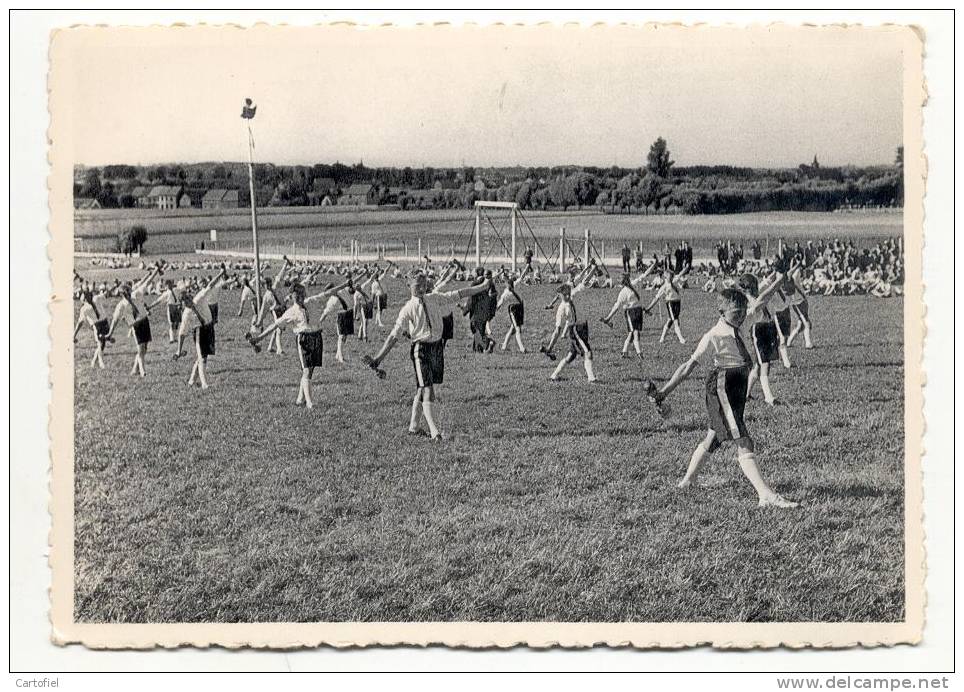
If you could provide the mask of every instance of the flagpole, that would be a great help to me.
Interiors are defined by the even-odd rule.
[[[253,234],[253,247],[255,274],[255,294],[257,310],[260,314],[261,304],[261,297],[262,285],[260,267],[260,259],[258,237],[256,205],[255,191],[253,179],[253,137],[249,121],[248,126],[248,160],[249,188],[251,215],[252,230]]]

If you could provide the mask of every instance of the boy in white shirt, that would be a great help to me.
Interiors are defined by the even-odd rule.
[[[207,298],[213,282],[209,282],[207,286],[196,293],[193,297],[186,292],[182,296],[183,314],[178,336],[177,351],[174,356],[175,361],[183,354],[183,347],[185,339],[188,333],[192,334],[195,345],[196,357],[188,382],[189,386],[194,386],[196,377],[199,381],[202,389],[208,389],[208,384],[206,378],[206,362],[208,357],[215,354],[216,341],[215,336],[215,326]],[[223,268],[214,281],[218,280],[227,272]]]
[[[547,345],[540,350],[553,360],[552,351],[561,336],[566,335],[569,339],[569,350],[565,357],[559,362],[549,379],[553,381],[559,381],[559,375],[563,368],[579,356],[583,356],[585,369],[589,383],[596,383],[597,379],[594,373],[592,353],[589,343],[588,324],[584,321],[578,321],[575,305],[572,301],[572,296],[586,286],[581,282],[576,288],[572,288],[567,284],[563,284],[557,289],[560,299],[556,314],[555,328]]]
[[[321,367],[323,363],[323,339],[321,329],[311,329],[307,304],[314,301],[331,298],[330,296],[348,286],[349,281],[308,298],[303,284],[297,283],[292,286],[292,303],[281,316],[277,317],[271,325],[257,335],[248,334],[247,339],[257,353],[261,350],[257,343],[285,325],[291,325],[292,332],[295,336],[302,373],[296,405],[304,403],[307,409],[313,408],[313,401],[311,395],[311,381],[315,367]]]
[[[106,297],[103,291],[95,295],[89,290],[83,290],[81,294],[81,304],[77,323],[73,335],[73,340],[76,344],[78,332],[85,323],[92,328],[95,344],[95,350],[94,355],[90,363],[90,368],[98,364],[101,369],[105,367],[102,356],[106,342],[112,339],[108,336],[109,330],[108,320],[103,316],[107,314],[108,308]]]
[[[637,279],[632,279],[629,273],[622,275],[621,288],[616,300],[609,313],[599,320],[612,329],[611,320],[618,310],[622,308],[627,328],[627,335],[622,348],[622,358],[627,357],[630,344],[633,345],[638,358],[642,360],[640,341],[640,332],[642,328],[643,310],[640,297],[637,288],[656,267],[655,261]]]
[[[134,335],[137,348],[130,375],[138,374],[142,377],[146,376],[144,362],[148,346],[152,339],[149,318],[150,307],[146,304],[145,295],[148,284],[160,270],[156,265],[148,275],[131,287],[124,285],[121,289],[121,299],[115,308],[107,337],[111,339],[118,323],[123,320],[130,328]]]
[[[319,324],[323,323],[330,314],[336,314],[336,332],[337,336],[335,360],[343,364],[349,362],[345,352],[345,344],[347,337],[354,332],[354,315],[347,302],[341,296],[339,291],[332,291],[333,286],[329,283],[325,288],[325,293],[329,296],[319,320]],[[353,290],[350,278],[344,285],[350,290]]]
[[[424,274],[417,274],[410,282],[411,297],[400,310],[393,328],[378,353],[373,357],[366,356],[363,361],[379,374],[379,366],[404,332],[412,340],[411,357],[416,379],[416,391],[412,404],[409,434],[418,435],[425,434],[420,425],[423,417],[429,429],[428,433],[433,441],[441,441],[445,438],[437,426],[433,408],[435,400],[434,384],[441,383],[444,376],[442,355],[443,343],[443,317],[446,310],[451,311],[460,299],[483,293],[489,286],[489,279],[477,285],[450,292],[427,293],[428,283]]]
[[[285,305],[277,293],[280,288],[289,265],[289,261],[285,258],[282,266],[273,280],[265,278],[265,292],[254,324],[260,328],[268,314],[272,315],[272,319],[278,319],[285,311]],[[276,330],[273,337],[268,346],[269,353],[273,347],[277,355],[283,355],[281,340],[281,330]]]
[[[393,262],[389,261],[384,270],[380,270],[376,267],[375,273],[372,277],[371,282],[371,293],[374,311],[374,318],[378,327],[385,328],[382,318],[382,312],[387,309],[387,294],[383,282],[391,269],[396,268]]]
[[[680,323],[682,288],[680,282],[690,268],[685,269],[681,274],[677,275],[667,266],[662,270],[663,281],[652,301],[644,310],[647,314],[661,298],[665,301],[667,315],[667,319],[663,327],[659,343],[664,343],[669,327],[672,326],[680,343],[685,345],[686,341],[682,333]]]
[[[719,299],[720,319],[702,338],[692,356],[677,369],[669,381],[658,389],[650,381],[647,388],[648,398],[658,405],[688,377],[701,361],[712,360],[712,366],[705,385],[709,430],[692,455],[686,474],[679,484],[681,488],[690,487],[695,481],[705,457],[720,447],[722,441],[733,440],[737,446],[737,458],[742,471],[757,492],[759,507],[795,508],[798,504],[785,499],[768,486],[762,476],[756,463],[754,442],[747,429],[743,418],[751,358],[740,334],[740,327],[746,317],[748,301],[744,292],[734,289],[723,289]]]
[[[175,334],[179,328],[182,315],[182,308],[181,303],[175,292],[174,281],[168,280],[164,283],[164,287],[156,301],[148,306],[149,310],[157,306],[162,304],[166,306],[166,314],[169,327],[169,343],[173,344],[175,341]]]
[[[507,284],[496,305],[496,311],[505,303],[510,321],[510,325],[501,345],[501,350],[506,351],[510,339],[514,334],[520,354],[527,352],[522,340],[522,327],[524,323],[524,304],[515,287],[525,276],[528,271],[528,266],[518,280],[508,279]]]
[[[801,282],[801,268],[797,266],[791,270],[789,277],[784,281],[789,293],[789,302],[792,310],[797,318],[797,322],[787,338],[787,347],[791,346],[796,337],[802,332],[804,337],[805,348],[813,349],[812,336],[812,323],[809,316],[809,310],[808,299]]]
[[[246,304],[250,304],[252,311],[252,323],[257,319],[258,307],[256,304],[256,299],[255,292],[251,286],[249,278],[245,276],[241,278],[241,292],[237,317],[242,317]]]

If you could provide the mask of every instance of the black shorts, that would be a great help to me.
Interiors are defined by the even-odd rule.
[[[588,323],[584,322],[579,322],[572,326],[569,331],[569,338],[570,342],[569,355],[574,357],[578,356],[591,357],[592,355],[591,348],[589,344],[589,334]]]
[[[641,330],[643,325],[643,309],[639,305],[625,310],[625,315],[627,327],[627,331],[631,332]]]
[[[745,367],[711,371],[706,378],[705,389],[705,398],[710,427],[716,434],[710,450],[715,450],[722,441],[732,440],[748,436],[744,419],[749,369]]]
[[[508,314],[513,325],[517,328],[524,325],[524,305],[521,303],[513,303],[508,306]]]
[[[215,327],[213,323],[208,323],[195,328],[195,337],[199,352],[202,359],[215,354]]]
[[[680,316],[681,308],[681,300],[674,300],[670,301],[667,301],[666,304],[667,313],[668,317],[674,321],[678,321]]]
[[[321,330],[303,332],[297,335],[297,344],[300,362],[302,368],[321,367],[323,362],[323,339]]]
[[[362,306],[362,317],[365,319],[371,319],[374,314],[374,307],[372,303],[368,302]]]
[[[218,307],[219,307],[217,303],[213,303],[209,305],[209,309],[211,313],[212,319],[212,324],[218,324]]]
[[[779,338],[776,325],[771,321],[757,322],[751,326],[751,335],[755,353],[756,360],[758,364],[768,363],[776,361],[779,357]]]
[[[796,303],[791,306],[793,310],[797,315],[798,319],[802,322],[810,323],[808,307],[808,301],[805,300],[800,302]]]
[[[791,309],[788,307],[780,311],[775,314],[776,323],[781,334],[785,337],[789,334],[791,327]]]
[[[385,310],[388,304],[387,301],[387,295],[383,294],[377,295],[377,302],[379,310]]]
[[[169,304],[167,307],[167,317],[169,324],[172,329],[176,329],[180,326],[182,318],[182,306],[175,304]]]
[[[450,340],[454,338],[454,317],[451,313],[442,317],[442,334],[441,339],[444,341]]]
[[[443,383],[444,377],[444,343],[440,340],[435,342],[416,342],[411,345],[411,356],[416,378],[416,384],[418,388],[424,388]]]
[[[133,322],[132,327],[134,332],[136,343],[139,345],[145,345],[151,342],[152,337],[149,319],[146,315]]]
[[[109,330],[109,323],[106,318],[95,321],[93,328],[97,339],[100,343],[102,348],[106,343]]]
[[[354,316],[352,310],[338,311],[336,320],[337,326],[337,334],[340,336],[354,335]]]

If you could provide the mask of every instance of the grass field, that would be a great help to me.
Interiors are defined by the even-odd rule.
[[[588,386],[581,366],[571,366],[563,383],[546,382],[551,366],[537,353],[472,354],[465,321],[457,321],[457,339],[449,344],[440,418],[450,439],[442,445],[404,435],[414,384],[406,346],[400,344],[386,362],[390,378],[378,382],[359,360],[377,346],[349,343],[350,364],[338,366],[329,355],[314,381],[315,410],[294,407],[299,371],[290,332],[285,356],[252,353],[240,337],[245,323],[234,318],[238,293],[223,295],[216,356],[209,365],[210,391],[188,388],[189,358],[174,363],[157,315],[145,381],[128,376],[134,346],[123,338],[108,349],[106,371],[88,369],[92,338],[85,330],[76,349],[75,617],[82,622],[329,621],[896,621],[904,619],[902,300],[820,297],[811,300],[817,349],[792,349],[794,369],[774,368],[773,389],[787,405],[771,409],[752,401],[746,414],[764,474],[782,494],[803,504],[797,511],[760,510],[729,445],[709,460],[699,488],[681,492],[675,485],[706,425],[698,376],[674,393],[670,419],[660,419],[646,402],[641,387],[647,377],[666,378],[715,319],[713,298],[691,289],[684,296],[683,329],[691,343],[655,346],[657,322],[649,317],[644,335],[646,362],[618,359],[621,337],[595,322],[615,297],[615,291],[591,290],[577,297],[581,315],[589,317],[600,385]],[[550,326],[550,313],[540,310],[552,287],[526,288],[528,345],[533,351]],[[393,317],[405,289],[393,281]],[[496,321],[500,338],[507,319],[501,312]]]
[[[887,212],[823,213],[787,212],[701,216],[614,215],[576,211],[543,213],[526,211],[525,216],[548,256],[557,247],[559,227],[564,226],[574,245],[581,242],[583,230],[588,227],[596,240],[606,244],[606,256],[616,257],[620,243],[643,241],[646,252],[660,251],[664,242],[691,241],[698,257],[714,257],[713,245],[721,238],[745,243],[752,238],[793,241],[832,237],[851,238],[866,242],[902,234],[902,213]],[[465,210],[411,211],[372,211],[276,213],[259,218],[259,233],[263,250],[296,253],[342,248],[345,253],[352,238],[370,249],[376,243],[385,245],[392,251],[400,251],[406,241],[414,258],[417,240],[422,238],[424,249],[438,255],[463,257],[472,242],[473,212]],[[75,221],[75,235],[79,240],[78,247],[88,251],[111,251],[118,230],[139,222],[147,227],[149,234],[146,250],[153,255],[192,251],[203,240],[210,248],[209,229],[218,229],[218,248],[249,251],[251,247],[250,217],[243,213],[223,216],[142,216],[126,218],[117,210],[104,210]],[[503,216],[492,213],[492,222],[509,243]],[[486,236],[495,253],[505,251],[490,228]],[[526,230],[520,237],[520,242],[532,243]]]

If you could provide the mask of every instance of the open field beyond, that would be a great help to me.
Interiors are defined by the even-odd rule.
[[[792,348],[793,369],[774,368],[773,386],[786,405],[771,409],[753,400],[746,410],[763,472],[780,493],[803,504],[797,511],[760,510],[729,445],[709,459],[700,488],[680,492],[675,486],[705,428],[701,370],[671,398],[672,415],[661,420],[642,396],[645,378],[666,379],[716,318],[714,298],[693,289],[684,294],[683,326],[690,343],[657,345],[657,318],[647,318],[644,363],[619,357],[622,335],[598,324],[616,291],[590,290],[577,297],[580,314],[589,319],[600,384],[590,387],[578,362],[559,384],[546,381],[551,367],[539,353],[472,354],[464,319],[447,349],[446,383],[440,390],[440,421],[450,438],[441,445],[405,435],[414,381],[405,343],[386,360],[389,378],[379,382],[359,361],[378,345],[349,342],[350,364],[338,366],[328,352],[314,380],[315,410],[294,406],[300,372],[291,334],[284,335],[285,356],[254,354],[241,338],[247,318],[236,319],[238,293],[222,295],[217,355],[209,362],[210,391],[188,388],[189,358],[172,362],[163,316],[155,312],[146,380],[128,376],[134,348],[125,336],[107,350],[105,371],[88,368],[93,343],[85,329],[75,350],[75,617],[82,622],[457,621],[891,621],[904,617],[904,536],[902,299],[812,297],[816,349]],[[540,309],[554,287],[525,288],[527,345],[533,352],[550,328],[551,314]],[[614,234],[620,225],[683,229],[694,220],[600,217]],[[402,283],[390,281],[392,318],[406,293]],[[501,340],[507,317],[501,312],[494,325]]]
[[[661,250],[663,242],[690,241],[698,257],[714,257],[713,246],[720,238],[748,244],[754,239],[777,241],[781,237],[791,241],[832,237],[853,238],[864,242],[902,234],[903,214],[891,212],[819,213],[787,212],[702,216],[612,215],[595,212],[529,212],[524,215],[547,255],[551,254],[558,240],[559,227],[565,227],[572,243],[580,243],[584,229],[589,228],[594,238],[604,244],[607,257],[616,257],[619,244],[642,242],[649,252]],[[296,253],[341,250],[346,253],[351,239],[362,243],[363,251],[371,252],[376,244],[398,252],[407,244],[412,257],[417,256],[416,243],[421,238],[424,252],[446,257],[453,254],[461,260],[472,245],[473,212],[469,210],[392,211],[315,211],[277,211],[259,216],[259,232],[263,251]],[[104,210],[75,218],[76,248],[88,251],[112,251],[117,232],[134,224],[144,225],[150,235],[145,250],[153,256],[192,250],[203,241],[211,248],[209,230],[218,229],[218,248],[247,251],[251,249],[250,216],[243,210],[222,216],[138,211],[130,216],[119,210]],[[484,224],[486,251],[504,251],[491,227]],[[502,226],[506,216],[489,210],[492,223],[508,244],[508,225]],[[522,231],[519,242],[532,243],[527,231]]]

